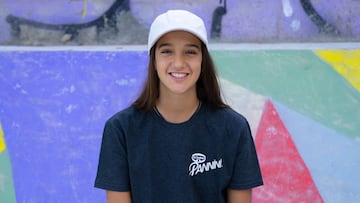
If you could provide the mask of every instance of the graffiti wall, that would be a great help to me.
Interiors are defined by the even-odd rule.
[[[2,0],[0,4],[0,43],[7,45],[51,45],[122,44],[141,44],[146,41],[147,31],[152,20],[156,15],[169,9],[187,9],[194,12],[204,19],[208,28],[209,34],[213,42],[251,42],[262,43],[285,42],[297,42],[360,41],[360,2],[352,0],[333,1],[319,0],[281,0],[276,1],[256,0],[160,0],[151,1],[145,0],[56,0],[52,1],[42,0],[35,0],[30,2],[26,0]]]
[[[360,176],[357,171],[360,165],[360,38],[360,2],[352,0],[337,1],[313,0],[283,0],[279,1],[251,0],[192,1],[144,0],[49,0],[2,0],[0,5],[0,91],[0,203],[65,202],[105,202],[105,192],[93,187],[96,171],[102,133],[105,121],[116,112],[128,106],[137,95],[145,76],[147,57],[145,45],[150,22],[158,14],[168,9],[179,8],[191,10],[204,19],[209,33],[211,54],[218,68],[224,98],[235,110],[243,114],[249,121],[258,153],[265,185],[254,189],[253,202],[360,202]],[[90,46],[86,45],[116,45],[112,46]]]

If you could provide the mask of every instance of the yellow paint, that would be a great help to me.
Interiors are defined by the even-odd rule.
[[[323,59],[327,62],[340,74],[352,85],[358,90],[360,91],[360,50],[319,50],[315,52]]]
[[[87,0],[84,0],[84,6],[82,12],[82,18],[85,18],[87,13]]]
[[[3,132],[1,125],[0,126],[0,153],[6,149],[4,148],[6,148],[4,139]]]

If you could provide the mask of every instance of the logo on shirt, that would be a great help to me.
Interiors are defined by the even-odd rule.
[[[196,175],[199,173],[203,173],[211,170],[215,170],[223,167],[222,163],[222,159],[210,161],[211,162],[206,162],[206,157],[204,154],[200,153],[195,153],[193,154],[192,154],[191,158],[193,162],[189,165],[189,175],[192,176]]]

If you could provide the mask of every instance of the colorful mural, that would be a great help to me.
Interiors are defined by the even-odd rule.
[[[316,53],[327,62],[352,85],[358,90],[360,91],[360,60],[359,62],[360,55],[360,51],[358,50],[320,50],[316,51]]]
[[[351,0],[336,1],[284,0],[279,1],[253,0],[190,1],[164,0],[68,0],[38,0],[30,2],[26,0],[2,0],[0,4],[0,45],[30,45],[34,47],[0,47],[0,203],[25,202],[105,202],[105,193],[93,187],[104,122],[109,116],[130,104],[138,92],[144,78],[147,56],[143,46],[146,42],[148,25],[156,15],[168,9],[188,9],[203,18],[208,29],[212,54],[218,67],[224,98],[236,110],[248,118],[257,148],[265,185],[254,190],[253,196],[254,202],[359,202],[360,178],[356,170],[360,167],[360,60],[360,2]],[[98,47],[35,47],[40,45],[110,45],[139,44],[139,46]],[[293,44],[292,49],[282,43],[260,45],[256,43],[271,43],[275,42],[327,42],[313,46],[309,43]],[[229,44],[251,42],[250,44]]]
[[[0,139],[0,202],[12,203],[16,202],[105,202],[105,193],[93,187],[103,126],[106,119],[115,112],[127,106],[137,94],[144,80],[147,57],[146,48],[132,47],[118,49],[114,47],[83,48],[79,47],[63,48],[55,47],[33,48],[3,48],[0,52],[0,117],[2,128]],[[357,169],[360,165],[360,125],[360,96],[356,81],[360,80],[357,74],[360,68],[359,49],[288,49],[234,49],[228,50],[224,47],[210,50],[217,64],[225,100],[232,105],[234,109],[245,115],[249,120],[258,152],[265,185],[254,190],[253,197],[255,202],[360,202]]]

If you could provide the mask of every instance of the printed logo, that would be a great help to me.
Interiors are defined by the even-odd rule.
[[[208,171],[218,169],[223,167],[222,163],[222,159],[216,160],[211,161],[213,162],[206,162],[206,157],[204,154],[200,153],[196,153],[192,154],[191,158],[193,162],[189,165],[189,175],[192,176],[196,175],[199,173],[207,172]]]

